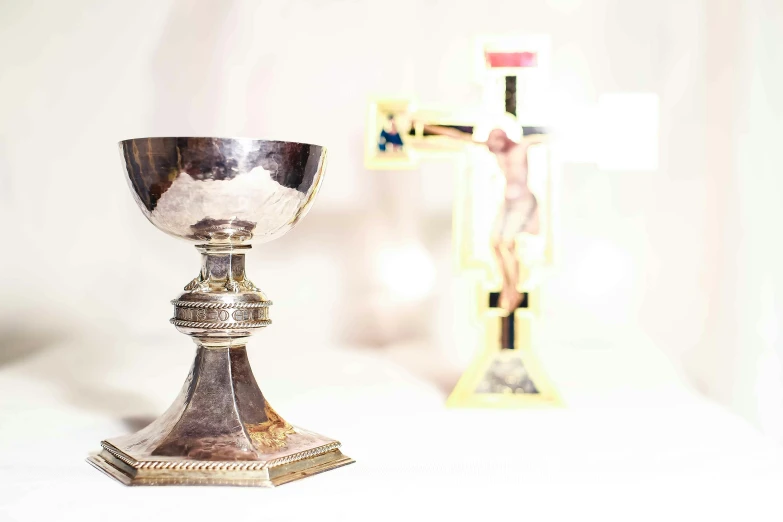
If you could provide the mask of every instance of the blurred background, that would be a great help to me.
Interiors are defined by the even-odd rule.
[[[178,361],[153,394],[172,399],[191,361],[188,342],[169,325],[170,302],[198,270],[198,255],[190,245],[165,236],[143,219],[125,184],[115,143],[124,138],[150,136],[247,136],[325,144],[331,152],[327,176],[313,210],[294,231],[248,255],[249,275],[274,301],[273,326],[252,340],[251,356],[258,373],[277,380],[330,359],[341,361],[331,378],[323,376],[312,387],[340,387],[342,375],[361,373],[369,366],[386,369],[390,385],[426,387],[436,403],[446,396],[473,354],[456,352],[451,227],[454,165],[436,160],[402,172],[367,171],[362,164],[367,102],[377,96],[415,97],[421,105],[474,106],[483,94],[473,78],[472,48],[476,35],[499,33],[548,35],[551,40],[551,92],[562,140],[559,193],[560,241],[556,270],[544,287],[540,359],[569,406],[652,400],[672,386],[686,386],[715,401],[778,441],[783,441],[783,303],[783,250],[780,246],[783,119],[783,5],[777,0],[714,1],[701,0],[395,1],[245,1],[139,0],[132,2],[0,2],[0,216],[5,224],[0,259],[0,367],[105,415],[155,415],[159,407],[110,390],[119,378],[143,386],[144,378],[121,377],[123,368],[155,374],[162,361]],[[570,114],[586,114],[610,93],[648,93],[657,96],[657,162],[643,169],[609,169],[579,158],[592,146],[611,153],[613,136]],[[155,345],[158,355],[135,362],[135,350]],[[33,363],[50,357],[55,367]]]

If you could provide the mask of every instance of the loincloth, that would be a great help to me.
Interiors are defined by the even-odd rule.
[[[511,200],[504,200],[493,226],[492,236],[506,242],[513,241],[518,234],[524,231],[526,227],[533,217],[537,207],[537,200],[531,192],[528,196]]]

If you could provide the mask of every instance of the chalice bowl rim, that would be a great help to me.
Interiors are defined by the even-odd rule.
[[[289,140],[284,140],[252,137],[248,136],[215,136],[193,135],[186,136],[160,135],[154,136],[141,136],[133,138],[126,138],[118,141],[117,144],[120,145],[126,142],[148,139],[152,139],[156,140],[163,139],[208,139],[230,141],[238,141],[243,140],[248,141],[289,144],[320,147],[326,149],[325,145],[313,143]]]

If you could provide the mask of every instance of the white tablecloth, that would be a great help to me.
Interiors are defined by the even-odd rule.
[[[783,453],[747,423],[668,378],[651,377],[649,372],[636,372],[644,362],[624,361],[619,353],[555,351],[546,362],[568,405],[567,409],[509,411],[445,410],[445,394],[408,363],[416,359],[415,347],[396,352],[354,348],[291,349],[265,358],[263,346],[250,345],[249,351],[257,379],[270,402],[289,422],[342,440],[344,452],[357,460],[355,464],[273,489],[214,487],[124,487],[86,464],[85,457],[98,448],[99,440],[135,429],[168,406],[184,379],[193,355],[179,336],[138,340],[121,344],[109,341],[52,341],[49,346],[5,362],[0,374],[0,520],[257,520],[624,520],[783,520]]]

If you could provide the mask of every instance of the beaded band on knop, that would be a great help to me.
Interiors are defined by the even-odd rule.
[[[170,322],[174,325],[179,327],[190,328],[221,329],[255,328],[264,327],[269,325],[273,322],[270,320],[263,320],[248,322],[224,322],[220,323],[200,322],[184,321],[176,319],[170,319]]]
[[[194,301],[172,300],[171,304],[178,307],[197,308],[215,309],[238,308],[265,308],[270,307],[273,303],[272,301],[254,302],[239,302],[235,303],[217,302],[202,302]]]

